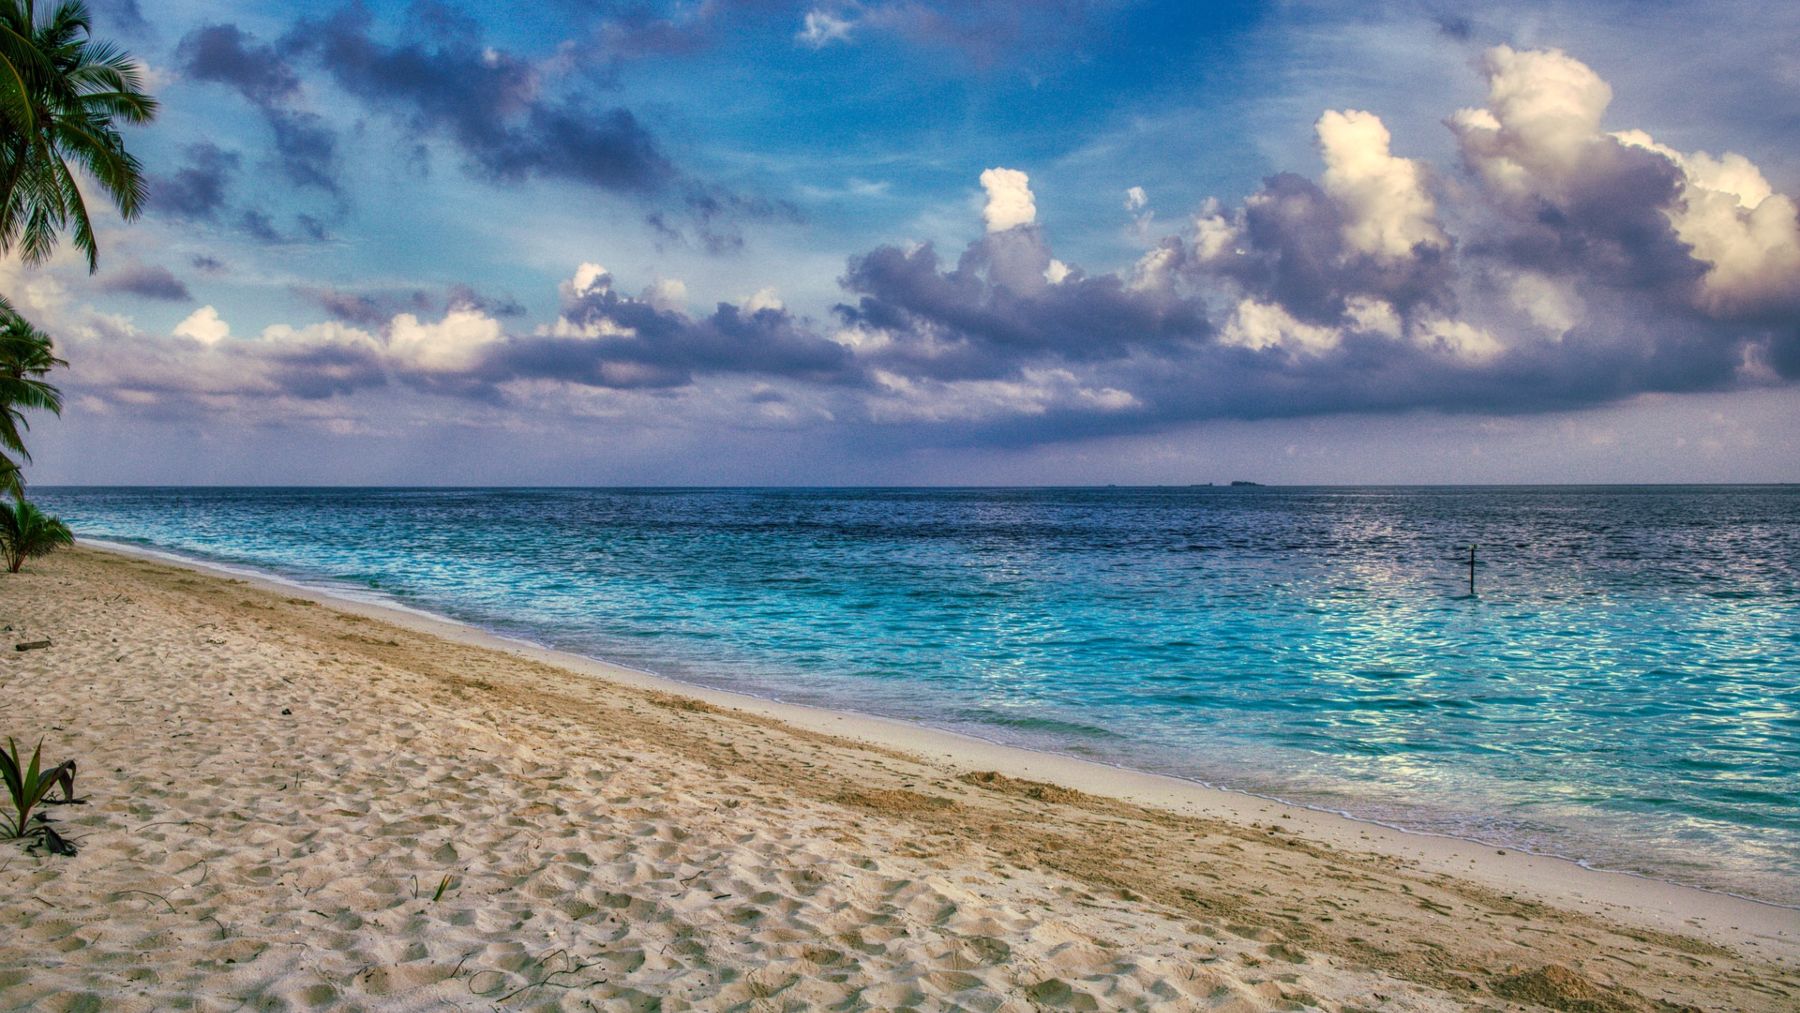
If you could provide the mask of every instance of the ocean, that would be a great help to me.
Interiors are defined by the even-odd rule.
[[[904,719],[1003,742],[1188,778],[1423,832],[1455,835],[1777,902],[1800,905],[1800,487],[1111,488],[1101,489],[620,489],[44,488],[29,492],[78,534],[263,571],[337,592],[392,601],[504,634],[712,687]],[[1476,544],[1476,594],[1469,590],[1469,545]]]

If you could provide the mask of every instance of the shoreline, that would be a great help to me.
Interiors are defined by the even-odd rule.
[[[48,813],[79,854],[58,857],[0,843],[0,1008],[156,1009],[198,1001],[207,1008],[857,1009],[1321,1009],[1327,1013],[1593,1009],[1614,1013],[1793,1009],[1800,1000],[1800,960],[1790,911],[1557,862],[1412,835],[1186,783],[887,721],[698,689],[394,609],[163,559],[81,546],[0,577],[0,614],[16,642],[51,641],[46,649],[0,652],[1,733],[44,738],[45,757],[78,760],[85,804]]]
[[[378,595],[361,595],[237,564],[216,562],[134,544],[83,538],[79,544],[92,551],[157,562],[230,579],[461,644],[506,652],[605,682],[689,698],[816,732],[1025,780],[1045,782],[1084,793],[1182,815],[1252,826],[1272,818],[1284,820],[1301,837],[1330,847],[1378,854],[1424,871],[1471,880],[1490,888],[1664,932],[1693,934],[1727,947],[1749,947],[1782,962],[1800,964],[1800,906],[1675,882],[1644,873],[1593,866],[1575,858],[1522,850],[1512,845],[1405,828],[1332,809],[1101,761],[1013,745],[912,721],[784,701],[680,680],[492,631]]]

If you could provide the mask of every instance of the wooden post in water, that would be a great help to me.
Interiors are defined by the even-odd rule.
[[[1476,561],[1476,544],[1471,544],[1469,552],[1469,593],[1472,598],[1476,593],[1475,573]]]

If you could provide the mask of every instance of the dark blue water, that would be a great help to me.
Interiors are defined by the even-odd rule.
[[[1088,756],[1334,808],[1412,828],[1459,834],[1790,903],[1800,902],[1800,487],[1341,489],[869,490],[292,490],[43,488],[33,494],[85,536],[144,545],[378,595],[509,634],[709,685],[911,719],[1017,744]],[[1478,597],[1468,595],[1467,550],[1479,542]]]

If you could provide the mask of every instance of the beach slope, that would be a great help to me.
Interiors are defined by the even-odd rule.
[[[0,732],[78,762],[85,805],[51,808],[80,855],[52,858],[0,843],[0,1009],[313,1008],[1184,1009],[1790,1010],[1800,1006],[1795,912],[1698,894],[1657,892],[1643,905],[1573,866],[1526,890],[1469,857],[1467,875],[1383,844],[1389,838],[1254,800],[1200,812],[1105,796],[1077,778],[1028,780],[941,736],[918,750],[824,731],[716,693],[672,693],[644,680],[444,631],[377,610],[150,560],[79,548],[0,578]],[[16,653],[13,643],[44,639],[51,647]]]

